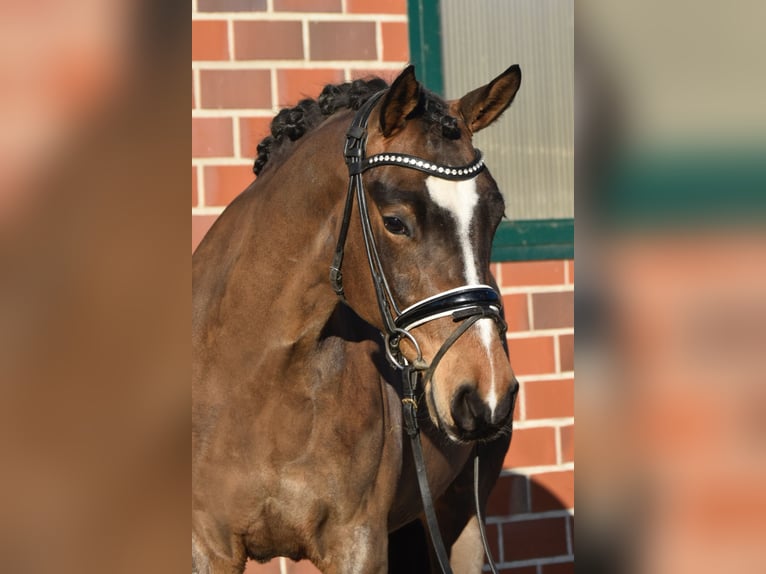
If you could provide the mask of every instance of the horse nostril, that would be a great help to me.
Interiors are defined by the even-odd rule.
[[[451,407],[452,417],[456,426],[462,430],[468,432],[472,432],[478,430],[489,422],[489,410],[487,406],[481,399],[478,393],[475,385],[463,384],[458,389],[453,398]]]
[[[505,421],[512,416],[520,385],[514,376],[508,390],[496,407],[492,417],[492,422],[495,424],[499,424]]]

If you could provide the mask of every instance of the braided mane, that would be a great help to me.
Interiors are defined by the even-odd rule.
[[[340,110],[348,109],[357,110],[374,94],[388,87],[387,83],[380,78],[376,77],[368,80],[358,80],[336,85],[327,85],[316,100],[308,98],[301,100],[295,107],[282,109],[273,119],[270,127],[271,135],[265,137],[257,146],[257,156],[254,163],[253,172],[258,176],[269,161],[291,147],[292,143],[317,126],[328,117]],[[408,117],[422,116],[428,123],[439,127],[443,136],[452,139],[459,139],[460,133],[456,119],[446,113],[447,106],[443,99],[421,87],[419,104]]]

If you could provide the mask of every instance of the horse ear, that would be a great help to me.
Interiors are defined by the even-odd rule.
[[[404,127],[406,118],[418,104],[420,93],[420,86],[416,79],[413,65],[408,65],[394,81],[384,97],[380,110],[380,128],[384,137],[389,137]]]
[[[470,131],[474,133],[486,127],[496,120],[510,105],[516,94],[521,82],[521,71],[519,65],[513,65],[488,84],[470,92],[460,99],[458,105],[461,114]]]

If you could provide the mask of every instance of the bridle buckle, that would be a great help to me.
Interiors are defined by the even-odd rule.
[[[349,171],[349,175],[353,176],[361,173],[366,143],[367,129],[360,125],[353,125],[347,130],[346,139],[344,147],[344,157]]]

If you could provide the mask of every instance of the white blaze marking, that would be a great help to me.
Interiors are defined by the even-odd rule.
[[[477,264],[475,255],[471,247],[470,236],[470,230],[475,210],[479,197],[476,188],[476,177],[466,180],[452,181],[431,176],[426,179],[426,186],[432,200],[440,207],[450,212],[456,222],[458,238],[463,256],[466,285],[476,285],[480,284]],[[493,338],[492,319],[482,319],[477,322],[480,333],[481,340],[485,347],[491,370],[490,376],[491,386],[486,398],[492,415],[497,405],[497,398],[495,386],[494,364],[491,359],[490,346]]]

